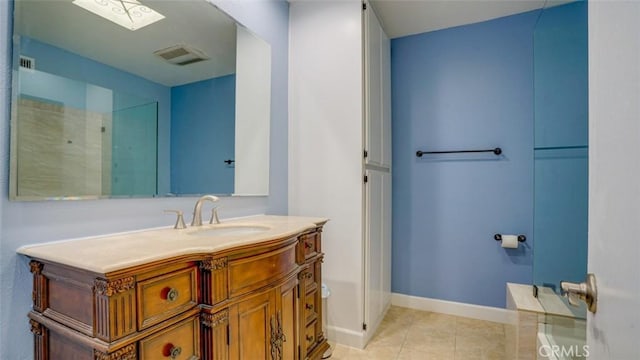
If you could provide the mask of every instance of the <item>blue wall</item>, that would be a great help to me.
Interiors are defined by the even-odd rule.
[[[559,281],[583,282],[587,272],[588,192],[588,32],[587,1],[582,1],[543,10],[534,32],[535,139],[535,193],[534,234],[535,238],[534,265],[534,284],[553,287],[559,292]]]
[[[172,88],[171,165],[171,192],[179,194],[194,194],[203,193],[232,194],[234,189],[234,167],[223,162],[228,159],[234,159],[235,134],[235,75],[229,75]]]
[[[400,38],[392,40],[393,176],[393,228],[392,291],[409,295],[498,307],[505,306],[505,282],[532,283],[533,171],[533,31],[539,10],[480,23]],[[499,158],[492,154],[426,156],[419,160],[414,154],[417,150],[483,149],[500,146],[504,152]],[[503,249],[493,238],[494,233],[525,234],[530,239],[518,249]]]
[[[19,92],[21,96],[25,96],[39,100],[57,104],[57,105],[93,111],[103,112],[88,105],[86,97],[88,84],[78,81],[72,80],[51,74],[36,70],[26,70],[19,69]],[[112,103],[112,96],[107,96],[106,102]],[[103,105],[98,108],[103,108]]]
[[[578,1],[571,4],[544,9],[534,31],[535,117],[535,147],[574,146],[583,146],[588,144],[588,62],[587,1]]]
[[[10,360],[24,360],[33,358],[33,343],[26,316],[30,308],[31,298],[31,278],[27,259],[16,254],[16,249],[23,245],[68,238],[94,235],[152,227],[173,225],[176,218],[163,214],[162,209],[180,209],[188,213],[193,209],[195,198],[121,199],[86,201],[44,202],[9,202],[8,197],[8,159],[10,114],[12,9],[10,1],[0,1],[0,158],[5,166],[0,167],[0,186],[3,190],[0,214],[0,358]],[[270,176],[270,195],[266,197],[227,197],[221,199],[222,210],[220,215],[224,218],[264,213],[283,214],[287,212],[287,145],[288,51],[288,4],[284,1],[239,2],[234,0],[215,0],[216,5],[270,43],[272,51],[272,80]]]

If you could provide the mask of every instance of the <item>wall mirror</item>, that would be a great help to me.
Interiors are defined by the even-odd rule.
[[[13,60],[12,77],[10,200],[86,199],[124,197],[191,196],[206,193],[229,195],[268,195],[271,52],[269,45],[206,0],[68,0],[14,0]]]

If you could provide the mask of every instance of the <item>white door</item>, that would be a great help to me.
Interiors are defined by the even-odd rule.
[[[390,172],[391,158],[391,113],[390,42],[368,1],[364,8],[363,23],[365,54],[364,60],[365,68],[365,114],[364,129],[365,149],[368,153],[364,161],[365,171],[368,181],[365,186],[364,263],[364,316],[365,344],[375,332],[391,299],[391,176]]]
[[[590,359],[605,360],[623,360],[640,359],[640,1],[589,1],[589,129],[590,135],[589,174],[589,271],[596,276],[598,295],[597,313],[588,315],[587,338]]]
[[[390,304],[391,244],[391,174],[386,171],[367,170],[365,173],[367,177],[367,182],[365,186],[365,217],[365,262],[366,266],[365,277],[365,324],[367,324],[367,339],[371,337],[384,314],[384,310]]]
[[[366,74],[365,79],[365,148],[368,153],[365,161],[366,165],[383,166],[389,167],[391,160],[384,157],[390,157],[390,149],[385,149],[385,146],[390,146],[390,59],[390,43],[371,7],[368,3],[364,14],[364,36],[365,54],[364,61]],[[389,134],[389,142],[384,138]]]
[[[381,46],[381,85],[381,130],[382,128],[381,141],[382,145],[381,154],[381,164],[383,167],[390,168],[392,161],[392,130],[391,119],[392,115],[391,104],[391,47],[390,40],[385,33],[383,28],[380,32]]]

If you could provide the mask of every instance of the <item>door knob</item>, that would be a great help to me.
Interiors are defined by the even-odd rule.
[[[561,280],[560,285],[562,293],[567,298],[569,303],[574,306],[579,306],[579,301],[581,300],[585,302],[589,311],[595,314],[597,307],[597,291],[595,275],[591,273],[587,275],[585,282],[579,283],[574,283]]]

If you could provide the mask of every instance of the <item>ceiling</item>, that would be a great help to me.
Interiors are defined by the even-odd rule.
[[[167,17],[142,29],[131,31],[72,4],[71,0],[65,1],[35,0],[15,0],[14,24],[16,31],[20,34],[55,46],[167,86],[174,86],[233,73],[235,72],[236,41],[236,25],[232,19],[205,0],[172,1],[162,0],[147,0],[143,3]],[[183,66],[170,64],[152,52],[175,45],[190,45],[208,55],[211,59]],[[36,69],[43,64],[36,59]]]
[[[374,9],[380,20],[385,31],[390,38],[394,38],[479,22],[551,6],[559,5],[571,1],[519,0],[370,0]]]
[[[233,73],[235,72],[236,36],[236,25],[232,19],[205,0],[183,0],[179,1],[147,0],[143,2],[167,18],[136,31],[126,29],[72,4],[71,1],[29,0],[15,0],[15,27],[19,34],[27,36],[167,86],[174,86]],[[478,22],[568,2],[563,0],[370,0],[389,37],[393,38]],[[156,56],[152,52],[179,44],[192,46],[208,55],[210,60],[183,66],[173,65]]]

